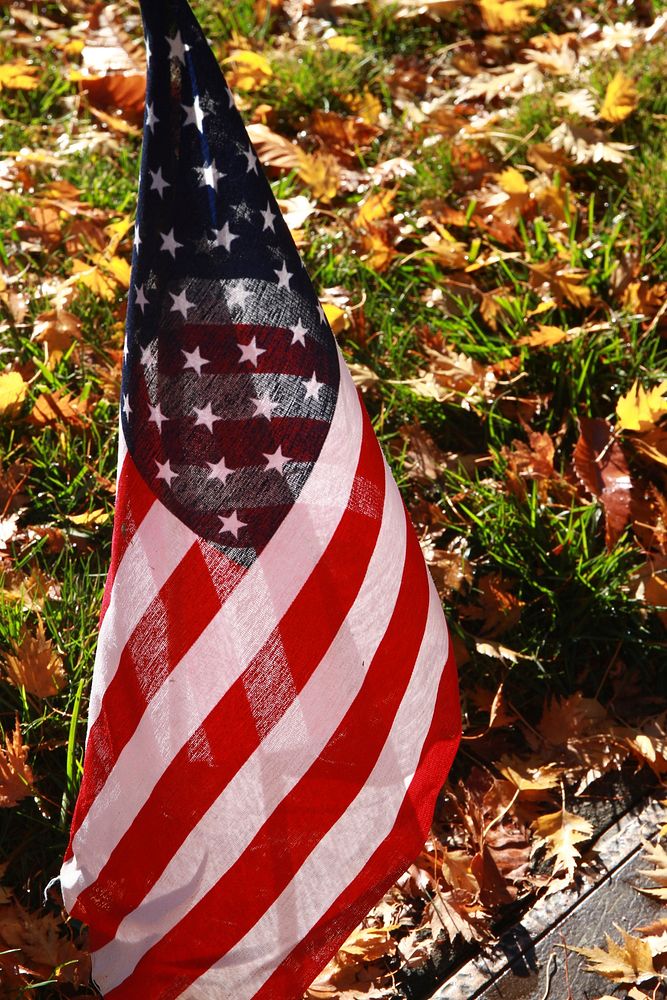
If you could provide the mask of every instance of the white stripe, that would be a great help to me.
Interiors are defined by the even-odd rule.
[[[430,581],[430,606],[424,639],[410,682],[383,750],[365,786],[347,810],[315,848],[288,886],[243,939],[204,975],[180,995],[187,1000],[250,1000],[273,972],[307,934],[368,862],[377,848],[390,833],[415,772],[432,719],[442,670],[447,659],[448,639],[442,608],[434,586]]]
[[[114,940],[93,955],[95,978],[101,988],[108,991],[127,978],[145,952],[185,916],[233,864],[257,834],[263,824],[317,758],[335,732],[360,689],[369,666],[384,635],[394,609],[402,577],[406,548],[406,522],[403,504],[389,471],[385,466],[385,493],[380,530],[361,588],[336,637],[304,688],[186,839],[144,901],[120,924]]]
[[[110,600],[100,629],[91,690],[88,720],[88,734],[99,714],[105,690],[117,671],[123,650],[140,620],[161,589],[198,537],[156,500],[145,515],[122,557],[113,583]]]
[[[339,396],[331,427],[311,476],[281,526],[222,607],[152,699],[132,737],[123,750],[72,842],[73,856],[61,869],[61,883],[66,907],[70,909],[83,889],[95,881],[115,846],[138,813],[171,760],[264,645],[314,569],[340,521],[349,501],[360,450],[363,424],[358,395],[340,354],[341,375]],[[152,556],[159,557],[163,540],[156,538]],[[125,600],[133,600],[131,586]]]

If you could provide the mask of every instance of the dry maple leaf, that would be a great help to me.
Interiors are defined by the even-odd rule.
[[[582,269],[565,266],[562,262],[555,258],[543,263],[531,264],[530,286],[538,292],[546,290],[548,296],[553,298],[559,306],[569,302],[576,306],[583,307],[590,305],[591,299],[591,290],[584,283],[588,273]]]
[[[232,90],[253,91],[262,87],[273,75],[272,67],[266,57],[254,51],[241,49],[234,49],[223,61],[223,65],[230,68],[225,70],[227,81]]]
[[[667,853],[660,843],[653,845],[646,841],[642,841],[644,848],[644,859],[651,862],[655,867],[651,870],[639,870],[638,874],[648,877],[652,882],[656,883],[656,887],[640,887],[640,891],[645,894],[667,902]]]
[[[264,124],[255,122],[248,125],[247,132],[264,167],[273,167],[279,170],[291,170],[299,165],[299,148],[292,143],[286,138],[273,131]]]
[[[59,389],[52,392],[42,393],[36,400],[30,414],[30,422],[38,427],[53,426],[69,426],[76,429],[81,429],[84,425],[83,417],[86,409],[85,402],[73,397],[71,393],[62,394]]]
[[[330,203],[336,196],[338,192],[341,178],[341,168],[337,159],[329,153],[317,152],[310,154],[298,148],[298,174],[301,179],[310,189],[315,200]]]
[[[88,984],[90,968],[88,955],[77,948],[73,941],[63,933],[63,923],[53,914],[33,913],[28,911],[15,900],[10,900],[8,904],[0,907],[0,945],[4,944],[7,949],[13,951],[24,975],[42,977],[54,975],[58,981],[81,985]]]
[[[34,777],[31,767],[27,762],[28,748],[23,742],[18,719],[17,717],[14,730],[10,735],[4,734],[5,747],[0,746],[0,807],[5,808],[14,806],[23,799],[31,795],[33,791]]]
[[[500,33],[518,30],[533,22],[537,15],[537,10],[546,8],[547,0],[478,0],[478,4],[485,26],[489,31]]]
[[[533,853],[542,847],[546,848],[546,859],[555,859],[554,876],[565,874],[567,884],[574,878],[577,862],[581,855],[576,845],[589,839],[594,832],[590,821],[562,809],[555,812],[540,816],[532,824],[537,840],[533,848]]]
[[[634,81],[621,71],[618,71],[608,85],[606,91],[603,103],[600,109],[599,117],[604,120],[613,124],[621,123],[636,109],[639,103],[639,96]]]
[[[569,949],[586,957],[589,963],[586,970],[618,983],[628,983],[641,982],[654,977],[656,973],[650,948],[646,941],[623,931],[623,944],[616,943],[609,935],[605,934],[607,950],[599,947],[587,948],[567,945]]]
[[[667,379],[647,392],[636,380],[629,392],[618,400],[616,410],[618,430],[641,432],[651,430],[667,413]]]
[[[550,134],[547,139],[553,149],[558,150],[562,149],[577,163],[582,164],[604,161],[621,164],[629,152],[636,147],[630,144],[609,141],[606,134],[601,130],[588,126],[562,122]]]
[[[31,694],[44,698],[57,694],[66,683],[66,675],[61,657],[55,649],[51,640],[46,637],[43,623],[40,618],[38,622],[36,635],[25,631],[20,642],[12,641],[13,653],[5,656],[4,668],[7,679],[18,688],[22,687]]]

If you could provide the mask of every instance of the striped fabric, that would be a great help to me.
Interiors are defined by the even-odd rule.
[[[416,856],[427,833],[434,804],[458,744],[460,726],[456,676],[442,610],[401,498],[217,65],[185,0],[146,0],[143,9],[149,55],[146,117],[122,393],[118,492],[111,567],[105,594],[90,703],[84,775],[61,873],[68,912],[89,924],[94,978],[105,996],[124,1000],[298,998],[360,919]]]

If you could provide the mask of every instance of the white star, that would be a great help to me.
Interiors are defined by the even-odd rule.
[[[159,123],[159,120],[155,114],[153,108],[152,104],[146,104],[146,127],[152,132],[154,128],[155,124]]]
[[[229,469],[226,465],[223,456],[218,463],[214,463],[208,462],[209,469],[208,478],[220,480],[223,485],[225,484],[227,478],[232,474],[233,470]]]
[[[155,460],[159,470],[155,477],[158,479],[162,479],[167,482],[167,486],[171,486],[171,481],[179,475],[171,469],[169,459],[167,459],[165,463],[160,463],[159,461]]]
[[[211,186],[215,191],[220,180],[226,175],[218,169],[214,161],[210,163],[196,168],[200,176],[200,186]]]
[[[304,382],[305,391],[304,400],[310,398],[317,400],[319,400],[319,392],[324,384],[317,381],[315,371],[310,380]]]
[[[305,336],[308,331],[306,327],[303,326],[300,318],[296,325],[290,328],[293,336],[292,345],[299,343],[305,347]]]
[[[145,295],[144,290],[144,285],[135,285],[135,305],[139,307],[143,314],[145,310],[145,306],[148,304],[148,300]]]
[[[249,361],[255,368],[257,365],[257,361],[260,354],[265,353],[265,349],[257,348],[256,337],[253,337],[249,343],[245,345],[241,344],[237,345],[241,351],[241,358],[239,364],[245,361]]]
[[[194,308],[194,304],[187,299],[187,290],[183,290],[178,296],[174,293],[170,293],[173,303],[170,311],[177,311],[181,313],[186,320],[187,318],[187,313],[189,309]]]
[[[269,395],[264,397],[252,398],[251,401],[255,407],[255,411],[253,416],[261,416],[271,420],[273,409],[275,409],[275,403],[273,403]]]
[[[176,253],[176,249],[180,248],[184,245],[175,240],[174,234],[174,230],[173,228],[166,233],[160,233],[162,241],[162,245],[160,249],[169,252],[175,259]]]
[[[146,56],[146,60],[149,64],[152,54],[152,52],[148,38],[146,37],[145,42]]]
[[[152,367],[155,365],[156,361],[155,357],[152,352],[150,344],[147,348],[142,348],[141,351],[140,363],[146,367]]]
[[[228,98],[229,108],[235,108],[235,103],[233,94],[228,85],[226,89]]]
[[[202,409],[196,407],[192,408],[197,415],[195,424],[205,426],[212,432],[213,430],[213,423],[223,418],[221,418],[212,412],[211,404],[207,403]]]
[[[275,469],[278,473],[282,475],[285,464],[292,460],[283,455],[280,444],[275,452],[270,454],[264,453],[264,456],[267,460],[267,465],[266,470]]]
[[[191,353],[182,348],[182,353],[186,359],[184,366],[184,370],[190,368],[196,371],[197,375],[201,375],[201,370],[203,366],[209,363],[208,360],[203,358],[200,353],[198,345]]]
[[[251,172],[258,173],[257,166],[257,158],[255,155],[253,150],[250,147],[246,150],[242,150],[241,153],[247,160],[247,166],[246,173]]]
[[[185,54],[186,48],[183,43],[180,31],[176,31],[175,37],[168,37],[167,40],[169,47],[169,58],[176,58],[181,64],[185,65]]]
[[[278,286],[279,288],[283,287],[289,290],[289,282],[294,273],[288,271],[284,260],[281,270],[273,269],[278,279]]]
[[[123,356],[125,361],[126,361],[129,355],[129,347],[127,337],[126,335],[124,339]]]
[[[134,240],[134,248],[138,251],[141,245],[141,239],[138,225],[135,225]]]
[[[274,221],[276,217],[275,213],[272,212],[270,203],[269,203],[266,210],[260,210],[260,214],[262,215],[264,220],[263,231],[268,229],[275,232],[274,227]]]
[[[214,230],[214,241],[217,246],[223,246],[229,252],[232,242],[239,237],[238,236],[230,232],[229,223],[226,222],[221,229]]]
[[[123,404],[122,408],[124,413],[127,420],[129,420],[130,414],[133,412],[130,406],[129,399],[129,395],[124,395],[123,400]]]
[[[238,533],[241,528],[245,527],[247,523],[240,520],[237,515],[237,511],[233,511],[229,517],[223,517],[222,515],[218,515],[221,521],[222,525],[220,530],[222,534],[227,533],[232,534],[235,539],[238,539]]]
[[[203,120],[207,113],[201,107],[199,95],[194,98],[193,106],[181,105],[186,114],[186,119],[182,127],[184,127],[190,124],[194,124],[200,132],[203,130]]]
[[[159,432],[161,432],[161,424],[169,419],[165,417],[161,411],[160,403],[158,402],[155,406],[149,405],[150,413],[149,422],[156,422]]]
[[[249,291],[245,290],[242,285],[238,285],[229,292],[227,299],[227,304],[229,307],[236,305],[243,307],[250,294]]]
[[[326,318],[322,305],[318,301],[318,313],[320,320],[322,323],[326,322]]]
[[[163,197],[164,188],[171,186],[170,183],[165,180],[162,175],[162,167],[159,167],[157,171],[149,171],[151,177],[150,190],[157,190],[160,197]]]

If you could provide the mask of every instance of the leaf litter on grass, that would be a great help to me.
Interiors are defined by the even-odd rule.
[[[665,158],[667,15],[642,5],[501,0],[382,3],[243,1],[233,13],[196,4],[228,75],[254,143],[319,288],[324,307],[385,446],[449,616],[460,670],[466,736],[458,763],[441,796],[430,837],[413,865],[365,919],[307,993],[309,997],[400,997],[409,974],[431,969],[441,942],[485,944],[538,896],[586,881],[596,869],[587,805],[615,775],[638,775],[660,787],[667,776],[667,727],[657,671],[667,643],[667,428],[665,336],[667,184],[658,167]],[[13,844],[29,838],[40,849],[10,855],[0,934],[8,948],[2,974],[20,991],[49,976],[86,996],[82,943],[67,924],[39,914],[30,889],[57,871],[82,759],[85,695],[108,545],[122,333],[145,70],[136,7],[75,1],[41,15],[17,5],[7,8],[0,58],[0,114],[13,125],[0,162],[1,261],[0,482],[0,725],[0,801]],[[640,995],[665,968],[664,926],[610,930],[606,948],[583,950],[591,968]],[[649,849],[648,892],[662,899],[664,853],[659,843]]]

